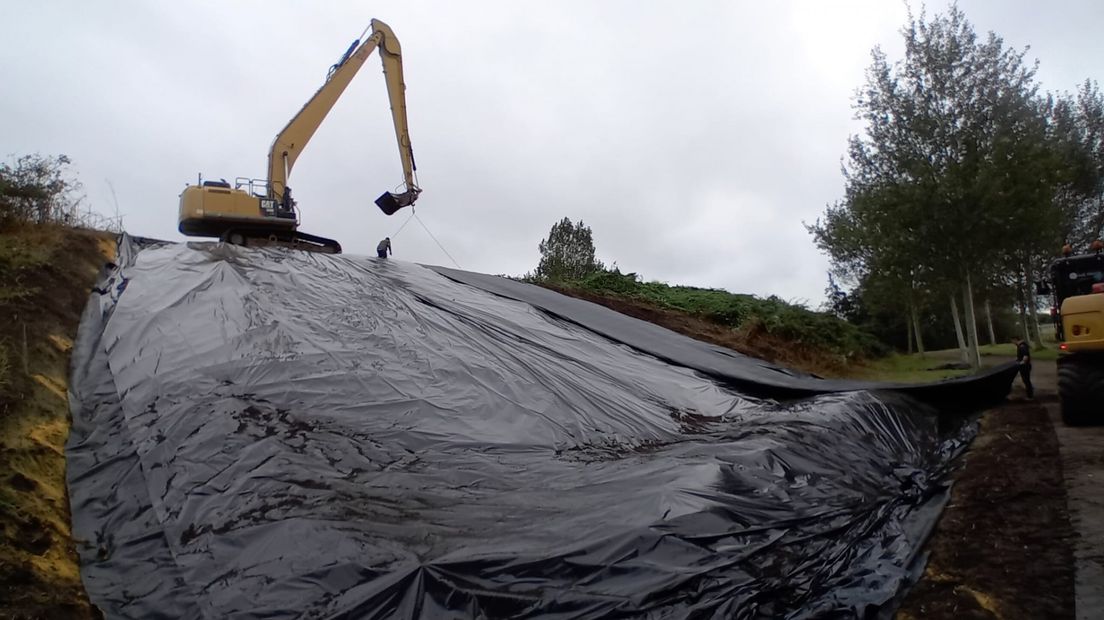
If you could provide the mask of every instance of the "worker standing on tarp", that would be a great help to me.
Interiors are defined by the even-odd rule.
[[[387,258],[389,253],[393,253],[392,252],[391,242],[389,237],[385,237],[377,246],[377,254],[379,258]]]
[[[1019,365],[1019,373],[1024,383],[1028,399],[1033,399],[1034,395],[1034,390],[1030,379],[1031,369],[1031,364],[1030,349],[1028,344],[1020,338],[1016,336],[1013,340],[1016,345],[1016,349],[1017,361]]]

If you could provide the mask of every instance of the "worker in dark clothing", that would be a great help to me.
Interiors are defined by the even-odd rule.
[[[377,246],[377,254],[379,258],[387,258],[389,253],[392,253],[391,243],[389,237],[385,237]]]
[[[1025,387],[1028,399],[1034,399],[1034,390],[1030,379],[1031,369],[1031,359],[1029,346],[1025,341],[1018,337],[1012,339],[1016,346],[1017,361],[1019,365],[1019,373]]]

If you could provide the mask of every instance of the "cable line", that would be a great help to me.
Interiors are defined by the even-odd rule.
[[[439,247],[453,263],[457,269],[463,269],[459,264],[437,239],[420,218],[415,213],[413,216]]]

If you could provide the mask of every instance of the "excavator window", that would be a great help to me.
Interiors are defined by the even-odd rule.
[[[213,187],[230,189],[231,187],[230,183],[226,182],[225,180],[219,181],[214,181],[206,180],[201,184],[205,187]]]
[[[1104,257],[1097,255],[1086,255],[1060,259],[1053,264],[1051,280],[1053,284],[1057,305],[1070,296],[1091,294],[1094,284],[1104,282]]]

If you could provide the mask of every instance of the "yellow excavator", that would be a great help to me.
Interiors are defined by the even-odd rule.
[[[196,185],[189,185],[180,196],[178,231],[189,236],[218,237],[221,241],[246,246],[264,246],[275,245],[329,253],[340,253],[341,247],[337,241],[300,232],[298,210],[287,181],[295,161],[345,89],[372,52],[378,48],[382,63],[404,177],[404,189],[397,193],[385,192],[374,202],[385,214],[391,215],[400,209],[414,204],[421,191],[416,182],[416,167],[408,130],[400,44],[389,26],[378,20],[371,20],[369,37],[362,36],[353,42],[337,63],[331,67],[324,84],[276,137],[269,152],[267,180],[238,177],[232,187],[226,180],[213,181],[200,178]]]
[[[1059,398],[1063,420],[1070,425],[1104,422],[1104,243],[1096,240],[1087,254],[1074,255],[1069,244],[1063,249],[1063,257],[1052,262],[1049,282],[1042,285],[1039,292],[1054,294],[1053,312],[1060,353],[1057,363]]]

